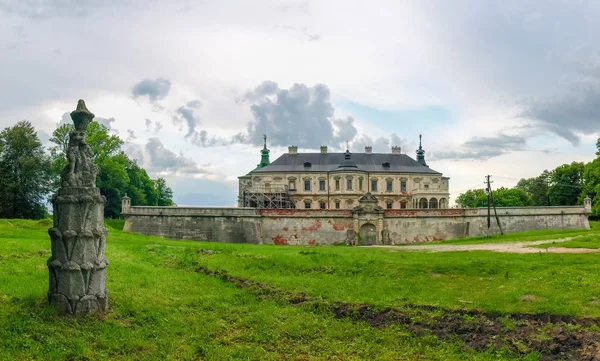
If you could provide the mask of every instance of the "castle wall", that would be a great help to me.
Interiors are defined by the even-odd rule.
[[[158,236],[167,238],[232,243],[246,243],[287,245],[328,245],[346,242],[366,221],[361,218],[356,218],[352,210],[284,209],[227,208],[205,207],[127,207],[122,210],[125,217],[124,231]],[[488,235],[486,208],[476,209],[399,209],[385,210],[383,216],[383,229],[388,235],[382,239],[389,244],[397,244],[421,242],[467,237]],[[509,207],[496,209],[505,234],[539,229],[589,229],[588,217],[590,209],[579,206],[571,207]],[[492,226],[489,231],[491,235],[499,232],[492,210]],[[375,221],[369,221],[379,228]]]
[[[487,208],[478,208],[474,209],[428,209],[386,210],[384,216],[384,228],[388,231],[390,243],[395,244],[424,242],[465,237],[484,236],[490,234],[499,234],[500,230],[497,225],[492,209],[491,216],[491,229],[487,229]],[[497,208],[498,217],[505,233],[511,233],[542,229],[589,229],[588,217],[590,212],[580,205],[570,207],[513,207]]]
[[[349,229],[353,233],[353,218],[351,210],[311,210],[289,209],[260,209],[262,228],[263,243],[268,244],[313,245],[327,245],[345,243]]]

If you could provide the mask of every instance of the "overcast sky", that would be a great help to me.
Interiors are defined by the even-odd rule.
[[[287,151],[287,145],[298,145],[300,151],[316,150],[321,144],[342,150],[348,140],[352,151],[364,151],[365,144],[387,153],[392,145],[402,145],[402,151],[413,156],[421,132],[429,166],[449,177],[452,200],[462,191],[482,185],[484,174],[494,175],[494,186],[513,186],[518,178],[535,176],[566,162],[592,160],[600,128],[600,1],[505,0],[499,1],[365,1],[81,0],[0,0],[0,129],[30,119],[45,141],[81,97],[100,120],[127,141],[125,150],[155,177],[164,176],[175,192],[175,201],[181,205],[235,205],[237,193],[237,176],[247,173],[259,162],[263,132],[268,134],[272,160]]]

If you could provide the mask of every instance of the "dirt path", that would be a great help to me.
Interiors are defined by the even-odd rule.
[[[453,245],[423,245],[401,246],[388,246],[381,245],[372,247],[394,248],[400,250],[413,250],[418,251],[441,252],[464,251],[490,251],[510,253],[537,253],[541,252],[556,253],[587,253],[600,252],[600,249],[575,248],[551,247],[546,249],[540,248],[531,248],[531,246],[549,243],[557,243],[571,240],[576,237],[567,237],[561,239],[545,240],[526,242],[489,243],[485,244]]]

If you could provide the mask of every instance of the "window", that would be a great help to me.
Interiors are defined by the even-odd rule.
[[[295,181],[289,181],[289,190],[296,190],[296,185]]]
[[[340,183],[339,179],[336,179],[335,182],[335,188],[338,192],[340,189]]]
[[[352,190],[352,179],[347,179],[347,190]]]
[[[265,190],[266,192],[270,192],[270,184],[269,182],[265,182],[264,185]]]
[[[404,192],[406,191],[406,181],[401,181],[401,191]]]
[[[310,209],[311,207],[311,202],[309,201],[305,201],[305,209]]]
[[[320,210],[321,209],[325,209],[326,207],[326,203],[322,201],[319,203]]]
[[[320,180],[319,183],[319,189],[320,191],[324,191],[326,190],[325,187],[325,180]]]
[[[340,201],[336,201],[335,203],[335,207],[336,209],[340,209]]]
[[[377,180],[371,180],[371,191],[377,191]]]
[[[407,203],[405,202],[401,202],[401,209],[406,209]]]
[[[295,209],[296,207],[295,203],[293,202],[290,203],[290,208]]]
[[[424,187],[425,189],[429,189],[429,184],[425,184]]]
[[[392,209],[393,205],[394,204],[390,201],[387,201],[386,204],[387,209]]]
[[[305,180],[304,183],[304,190],[306,191],[310,191],[311,189],[311,184],[310,180]]]
[[[387,192],[392,192],[393,182],[392,180],[387,180],[386,184],[386,188]]]
[[[359,190],[362,191],[363,187],[363,180],[361,177],[359,180]]]

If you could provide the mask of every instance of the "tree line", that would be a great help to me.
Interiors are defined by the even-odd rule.
[[[600,137],[596,144],[597,151],[595,159],[588,163],[576,162],[561,165],[551,171],[545,170],[537,177],[520,179],[515,187],[511,188],[502,187],[492,191],[495,206],[499,207],[518,206],[562,206],[581,205],[586,196],[592,197],[592,216],[600,216]],[[456,203],[462,207],[488,207],[488,199],[486,189],[473,189],[457,195]]]
[[[74,126],[70,124],[61,125],[54,131],[50,139],[52,146],[48,149],[44,148],[33,125],[28,121],[22,121],[13,126],[3,129],[0,133],[0,218],[23,218],[40,219],[48,216],[47,204],[60,185],[60,174],[68,163],[66,156],[67,152],[70,132],[74,130]],[[132,205],[163,206],[173,205],[173,193],[164,178],[151,179],[144,168],[139,166],[136,161],[129,158],[122,149],[124,141],[102,124],[93,121],[88,127],[85,140],[93,150],[93,161],[99,168],[96,184],[106,198],[104,217],[113,218],[120,216],[121,198],[126,194],[130,197]]]

